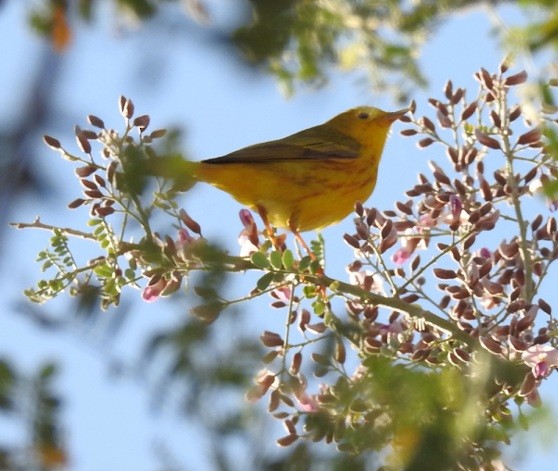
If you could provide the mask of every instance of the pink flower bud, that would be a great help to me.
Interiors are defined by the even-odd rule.
[[[450,206],[452,215],[456,218],[460,215],[462,208],[462,202],[460,197],[454,194],[451,194],[449,202]]]
[[[154,302],[160,297],[161,293],[165,288],[167,284],[166,280],[163,278],[159,278],[156,282],[145,287],[142,293],[142,297],[144,301],[149,303]],[[155,281],[153,277],[150,282]]]
[[[392,257],[392,261],[397,265],[401,265],[407,261],[410,258],[411,254],[408,250],[404,248],[400,248],[394,253]]]
[[[488,248],[484,247],[480,249],[479,254],[482,257],[486,258],[490,258],[492,254],[490,250]]]
[[[246,229],[248,229],[255,225],[255,222],[253,217],[250,211],[246,209],[242,209],[239,213],[239,217],[242,223]]]

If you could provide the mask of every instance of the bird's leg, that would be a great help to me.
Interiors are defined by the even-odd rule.
[[[266,229],[267,234],[271,242],[276,249],[283,252],[285,248],[284,243],[284,237],[280,236],[279,238],[275,236],[275,230],[269,222],[267,216],[267,211],[262,206],[258,205],[256,208],[259,215],[263,222]]]
[[[289,223],[289,227],[295,238],[298,244],[305,250],[312,260],[316,260],[316,257],[300,234],[294,222],[295,221],[290,220]]]
[[[314,253],[313,253],[300,234],[295,224],[295,221],[291,219],[289,222],[289,227],[295,238],[298,243],[307,252],[309,256],[313,261],[318,259]],[[317,291],[320,297],[329,305],[329,301],[327,296],[326,287],[322,285],[317,285]],[[324,269],[320,266],[316,273],[320,277],[325,275]]]
[[[274,229],[267,219],[267,211],[263,207],[258,205],[256,208],[258,213],[264,224],[267,234],[273,245],[277,250],[284,251],[286,247],[283,238],[278,239],[275,235]],[[312,260],[317,260],[316,256],[310,249],[300,234],[296,225],[296,221],[292,218],[289,222],[289,227],[295,237],[296,241],[304,248]],[[317,288],[319,294],[325,302],[329,303],[325,287],[320,285]],[[317,275],[322,276],[325,274],[322,267],[317,270]]]

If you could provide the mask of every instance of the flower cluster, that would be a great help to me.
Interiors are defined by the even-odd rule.
[[[327,276],[323,238],[310,243],[309,255],[298,256],[284,247],[285,234],[271,244],[263,240],[250,211],[241,210],[240,257],[213,248],[201,235],[201,227],[174,202],[174,194],[160,178],[152,202],[145,199],[149,162],[157,155],[150,143],[163,132],[144,133],[150,121],[146,115],[133,119],[133,103],[123,98],[119,106],[128,126],[123,136],[105,128],[100,118],[88,117],[98,132],[76,129],[77,142],[87,159],[71,155],[52,137],[44,140],[68,159],[84,164],[77,170],[84,192],[69,207],[90,206],[92,233],[46,226],[39,221],[26,226],[54,229],[53,250],[40,253],[45,268],[56,267],[58,275],[27,294],[41,302],[71,286],[75,295],[95,277],[99,281],[103,306],[117,303],[124,285],[142,289],[143,300],[151,302],[175,292],[195,269],[205,273],[204,284],[194,289],[204,302],[191,311],[208,324],[228,305],[268,294],[275,310],[286,310],[283,334],[267,330],[259,337],[265,349],[264,364],[247,396],[251,401],[269,396],[269,412],[284,423],[287,434],[277,442],[284,447],[302,438],[335,443],[338,448],[355,454],[393,450],[392,459],[399,463],[405,456],[427,461],[433,457],[420,439],[445,436],[445,430],[459,430],[459,446],[454,443],[456,460],[439,469],[489,469],[499,453],[493,442],[507,442],[513,427],[510,403],[538,405],[538,387],[558,366],[558,326],[553,317],[546,280],[558,256],[558,237],[553,186],[558,175],[555,107],[545,107],[539,123],[527,118],[519,105],[512,105],[514,87],[528,79],[524,71],[510,75],[504,63],[494,75],[482,68],[475,76],[480,86],[474,100],[468,99],[466,91],[448,82],[442,99],[430,99],[435,117],[417,116],[414,104],[403,135],[417,139],[418,147],[432,154],[428,170],[393,208],[385,211],[355,203],[355,231],[343,237],[356,256],[347,266],[349,282]],[[223,273],[253,271],[260,275],[248,296],[233,300],[223,299],[218,290]],[[97,241],[105,253],[80,268],[68,248],[71,235]],[[175,236],[162,236],[151,228],[156,210],[172,218]],[[103,166],[92,160],[91,140],[101,143]],[[129,242],[130,219],[143,231],[138,243]],[[543,188],[550,206],[540,211],[533,196]],[[121,215],[122,229],[114,229],[114,217]],[[140,132],[137,143],[129,136],[133,128]],[[324,378],[320,385],[312,377]]]
[[[95,278],[99,283],[94,288],[101,300],[102,308],[119,304],[121,290],[126,286],[142,289],[142,298],[150,303],[162,296],[168,296],[179,288],[192,266],[200,266],[194,253],[203,249],[205,242],[201,235],[201,227],[174,201],[175,193],[161,178],[151,200],[146,197],[146,189],[151,185],[149,166],[156,156],[153,144],[167,133],[162,129],[146,133],[151,119],[146,115],[134,117],[134,106],[131,100],[121,97],[119,102],[120,110],[127,126],[122,135],[106,127],[102,119],[92,115],[88,116],[88,122],[95,130],[75,128],[76,143],[84,156],[74,155],[65,149],[58,140],[50,136],[44,136],[45,143],[67,160],[78,164],[75,173],[82,187],[82,195],[69,203],[68,207],[73,210],[88,205],[90,218],[88,225],[93,228],[91,232],[78,231],[70,228],[58,228],[47,225],[38,220],[30,224],[17,224],[16,226],[52,230],[55,234],[51,241],[52,249],[41,252],[39,259],[44,262],[43,269],[56,268],[57,272],[51,280],[40,280],[37,289],[28,289],[26,293],[33,301],[43,302],[66,290],[73,296],[89,295]],[[69,237],[95,241],[106,252],[80,266],[69,245]],[[169,236],[161,236],[151,227],[158,212],[170,217],[178,228],[177,240]],[[100,161],[93,155],[94,144],[100,146]],[[129,242],[139,233],[139,243]],[[132,130],[138,133],[138,139],[132,138]],[[147,284],[142,287],[141,279],[148,279]]]
[[[348,317],[341,328],[339,319],[332,318],[321,338],[332,335],[336,340],[332,355],[312,354],[318,376],[343,370],[346,357],[345,340],[359,350],[359,365],[354,375],[337,374],[339,383],[321,384],[319,393],[312,394],[306,378],[291,368],[273,375],[272,411],[281,403],[292,412],[279,412],[274,415],[284,420],[288,434],[278,443],[288,445],[300,437],[337,442],[337,447],[354,451],[355,443],[347,441],[347,426],[363,434],[378,425],[374,413],[380,399],[373,392],[359,393],[359,382],[371,388],[370,378],[381,381],[371,367],[386,358],[396,361],[397,367],[419,365],[433,372],[459,371],[459,381],[477,382],[482,362],[492,362],[500,373],[478,387],[479,414],[490,417],[489,426],[501,427],[501,418],[509,413],[508,400],[538,405],[538,386],[558,365],[557,332],[544,282],[558,255],[558,236],[555,217],[548,213],[534,214],[532,195],[557,175],[556,151],[544,135],[553,132],[557,119],[550,113],[542,114],[541,122],[535,123],[525,117],[520,106],[510,104],[513,87],[527,80],[524,72],[508,75],[505,63],[495,75],[481,69],[475,76],[480,86],[476,99],[469,101],[465,90],[447,83],[444,99],[430,99],[436,118],[412,116],[406,120],[411,126],[401,134],[418,138],[418,147],[435,153],[435,148],[442,148],[447,158],[446,164],[437,158],[429,163],[430,175],[419,174],[417,184],[406,193],[407,200],[395,202],[395,209],[382,211],[355,204],[355,232],[343,235],[346,243],[353,248],[357,258],[348,267],[351,284],[363,291],[344,291]],[[283,357],[289,354],[289,344],[278,335],[273,343],[263,342]],[[485,460],[481,447],[467,452],[481,463]],[[284,395],[290,387],[298,406]],[[292,354],[292,362],[301,363],[301,353]],[[296,425],[304,417],[303,433]],[[385,425],[396,415],[383,416]],[[276,375],[284,375],[282,389]]]

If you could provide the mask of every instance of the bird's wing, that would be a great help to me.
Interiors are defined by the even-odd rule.
[[[221,157],[206,160],[202,162],[212,164],[247,163],[267,163],[285,161],[318,160],[331,159],[354,159],[358,157],[360,145],[356,140],[334,129],[325,129],[323,125],[305,130],[282,139],[252,145]]]

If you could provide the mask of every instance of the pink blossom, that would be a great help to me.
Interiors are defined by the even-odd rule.
[[[498,306],[498,304],[495,297],[489,294],[484,294],[481,299],[481,303],[482,307],[486,310],[489,310],[497,306]]]
[[[501,300],[501,295],[497,294],[492,294],[494,283],[484,278],[479,279],[479,287],[482,288],[481,304],[485,310],[491,309],[499,305]]]
[[[374,293],[379,294],[385,294],[385,290],[383,288],[383,279],[377,274],[369,270],[362,270],[358,271],[349,271],[349,279],[351,284],[361,286],[366,285],[371,282],[369,290]]]
[[[186,246],[191,244],[196,239],[191,236],[188,231],[184,228],[180,228],[178,232],[178,236],[176,244],[177,248],[180,249],[184,248]]]
[[[163,291],[167,284],[166,280],[164,278],[160,278],[158,281],[151,285],[145,287],[142,293],[142,297],[145,302],[151,303],[156,301],[160,296],[162,291]]]
[[[535,378],[540,378],[548,376],[554,367],[558,366],[558,350],[549,345],[533,345],[523,352],[522,359],[526,364],[532,368],[532,373]]]
[[[412,254],[411,252],[404,248],[399,248],[392,256],[392,260],[395,264],[400,265],[404,263],[409,259]]]
[[[533,373],[536,378],[545,377],[549,374],[551,369],[550,368],[548,363],[543,361],[536,364],[533,368]]]
[[[258,250],[259,244],[258,228],[257,227],[254,219],[250,211],[243,209],[239,212],[239,217],[244,227],[244,228],[239,235],[238,242],[241,248],[240,253],[240,257],[246,257]]]
[[[160,292],[153,288],[154,287],[145,287],[142,293],[142,297],[145,301],[149,303],[154,302],[159,298]]]
[[[182,251],[185,253],[186,250],[198,242],[204,240],[202,236],[195,237],[191,235],[189,231],[185,228],[179,228],[178,233],[176,240],[171,241],[171,247],[173,247],[173,251],[177,252]]]
[[[287,304],[289,303],[292,297],[292,290],[290,287],[286,286],[282,286],[273,290],[272,292],[278,300],[279,300]]]
[[[253,244],[249,237],[242,231],[238,238],[238,242],[240,246],[240,254],[239,252],[240,257],[247,257],[258,250],[257,246]]]
[[[450,197],[449,204],[450,204],[451,212],[454,218],[458,217],[461,213],[463,205],[460,197],[454,194],[453,193]]]
[[[454,213],[453,210],[445,210],[439,218],[439,222],[447,224],[452,224],[458,221],[460,224],[464,224],[468,223],[469,215],[466,211],[462,210]]]
[[[255,222],[253,217],[250,211],[246,209],[243,209],[239,211],[239,217],[241,221],[245,228],[247,228],[251,227],[255,225]]]
[[[484,247],[480,249],[478,255],[484,258],[491,258],[492,254],[490,250],[488,248]]]
[[[383,335],[396,336],[404,331],[405,329],[402,319],[398,318],[389,324],[384,325],[380,327],[380,333]]]
[[[300,405],[300,409],[302,412],[313,413],[318,411],[318,406],[315,395],[309,395],[303,390],[298,391],[294,391],[295,397]]]
[[[425,229],[429,229],[435,227],[437,223],[438,222],[429,215],[431,214],[423,214],[419,217],[418,222],[419,232],[421,232]]]
[[[401,239],[401,248],[396,251],[392,256],[392,260],[395,264],[400,265],[406,262],[411,256],[417,248],[424,249],[426,248],[426,242],[424,237],[418,236],[416,232],[412,231],[414,230],[409,228],[404,231],[404,235]]]
[[[301,411],[309,413],[312,413],[317,412],[318,409],[317,402],[313,396],[306,396],[305,400],[303,402],[299,397],[299,403],[301,407]]]

